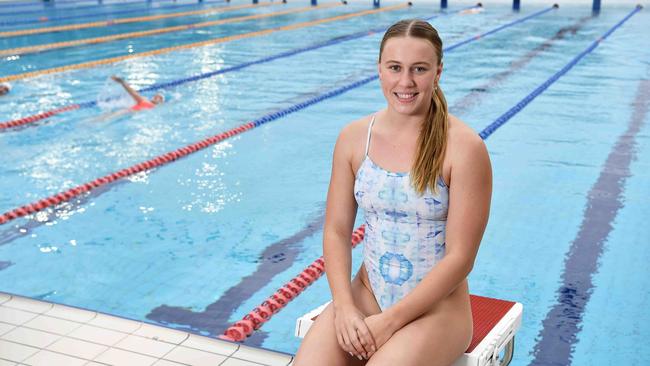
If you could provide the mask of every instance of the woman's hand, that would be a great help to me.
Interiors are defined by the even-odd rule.
[[[355,305],[334,306],[335,320],[335,327],[338,342],[342,349],[361,360],[369,358],[371,353],[376,351],[376,347],[370,331],[364,321],[365,315],[358,310]]]
[[[371,357],[383,344],[385,344],[388,340],[397,330],[392,324],[394,323],[389,320],[385,318],[388,316],[384,313],[377,314],[366,317],[364,321],[370,331],[371,335],[374,340],[374,345],[376,348],[367,356]]]

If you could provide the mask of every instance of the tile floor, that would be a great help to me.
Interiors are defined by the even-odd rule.
[[[107,365],[124,366],[284,366],[291,364],[292,356],[206,337],[104,314],[12,295],[0,292],[0,366],[26,365],[35,366],[103,366]]]

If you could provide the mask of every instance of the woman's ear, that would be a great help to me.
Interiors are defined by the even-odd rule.
[[[434,85],[438,85],[440,80],[443,68],[443,64],[441,62],[437,67],[436,71],[436,75],[434,81]]]

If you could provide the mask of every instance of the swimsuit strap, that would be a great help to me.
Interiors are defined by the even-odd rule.
[[[373,125],[375,121],[375,115],[373,115],[371,120],[369,124],[367,136],[366,146],[365,151],[365,157],[367,157],[368,156],[370,140],[371,136],[371,130]]]

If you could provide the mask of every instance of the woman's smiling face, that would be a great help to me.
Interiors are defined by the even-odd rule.
[[[442,66],[432,44],[424,38],[408,37],[394,37],[387,40],[383,49],[378,67],[382,90],[390,108],[399,114],[412,115],[426,114],[430,105],[434,88],[437,84],[442,70]]]

